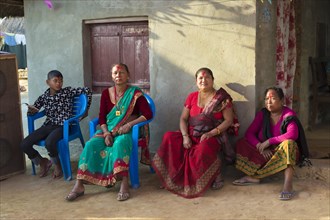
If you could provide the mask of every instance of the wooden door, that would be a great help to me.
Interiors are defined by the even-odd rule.
[[[149,61],[148,42],[149,37],[148,34],[148,21],[143,22],[129,22],[100,24],[95,24],[91,26],[91,54],[92,59],[93,93],[99,93],[104,89],[114,84],[111,79],[111,68],[114,63],[126,63],[130,71],[130,84],[137,86],[144,90],[145,92],[149,93],[150,87]]]
[[[20,173],[25,172],[25,155],[20,148],[20,143],[23,138],[23,128],[22,124],[21,111],[19,87],[16,58],[15,54],[0,54],[0,153],[0,180],[8,178],[10,176]]]

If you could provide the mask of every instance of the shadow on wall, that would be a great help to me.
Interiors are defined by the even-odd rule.
[[[238,118],[240,124],[239,135],[234,137],[230,138],[231,144],[235,144],[237,140],[244,136],[246,131],[248,127],[252,121],[254,114],[251,118],[250,112],[251,112],[251,108],[254,108],[255,96],[255,85],[250,85],[244,86],[238,83],[227,83],[226,85],[229,89],[233,90],[231,91],[227,91],[232,95],[233,95],[233,91],[241,95],[242,96],[247,100],[245,101],[235,101],[234,99],[234,104]],[[253,112],[255,113],[256,109],[253,109],[252,113]]]
[[[151,94],[156,106],[156,114],[155,118],[151,124],[151,134],[150,149],[152,152],[156,151],[160,144],[164,134],[167,131],[174,131],[179,129],[179,120],[187,95],[191,92],[197,90],[194,76],[190,73],[187,72],[180,67],[174,64],[161,56],[158,56],[158,60],[153,60],[157,62],[151,63],[150,64],[152,71],[150,82],[151,88]]]
[[[162,58],[159,62],[163,64],[163,69],[156,63],[151,64],[158,67],[154,69],[151,80],[151,85],[157,85],[157,87],[152,87],[152,94],[154,94],[153,98],[156,105],[156,115],[155,119],[151,124],[151,142],[150,149],[152,152],[156,151],[160,144],[163,136],[166,131],[174,131],[179,129],[179,118],[186,98],[188,94],[198,89],[195,82],[194,73],[188,73],[181,68]],[[230,142],[234,145],[238,138],[240,138],[244,135],[247,128],[253,119],[255,111],[255,86],[253,85],[244,86],[238,83],[228,83],[225,85],[229,88],[228,92],[233,96],[234,91],[244,97],[246,101],[234,101],[235,106],[240,124],[239,136],[235,137],[231,137]],[[170,75],[165,73],[171,73]]]
[[[161,7],[161,13],[155,13],[153,17],[154,20],[161,23],[168,23],[173,24],[178,26],[177,32],[184,37],[187,35],[181,30],[182,26],[199,26],[210,31],[216,30],[210,26],[203,24],[200,25],[196,24],[196,20],[190,19],[196,17],[200,18],[204,20],[215,20],[220,22],[211,24],[214,25],[221,25],[231,23],[239,24],[243,26],[248,26],[254,29],[253,23],[248,22],[255,18],[255,7],[248,4],[241,3],[237,4],[232,4],[229,8],[228,3],[222,3],[217,0],[201,2],[193,2],[190,0],[183,0],[179,1],[171,1],[171,6],[173,7],[168,7],[169,1],[159,2],[154,6],[148,3],[145,7],[149,8],[153,8],[158,11]],[[202,6],[200,5],[210,6],[214,8],[215,10],[229,12],[233,14],[233,16],[227,17],[222,16],[220,17],[215,17],[214,15],[202,14],[197,14],[189,13],[189,11],[193,11],[193,7]],[[107,2],[107,7],[120,7],[121,3],[117,2],[113,5],[111,5],[115,3]],[[150,39],[158,39],[158,36],[154,33],[150,33]],[[140,2],[135,6],[138,8],[144,6]],[[121,4],[125,4],[124,2]]]
[[[152,57],[158,58],[150,60],[150,69],[152,72],[150,75],[151,94],[156,106],[156,116],[154,120],[151,124],[151,135],[150,150],[155,151],[159,146],[163,136],[166,131],[173,131],[179,129],[179,118],[186,98],[189,93],[197,90],[194,75],[195,71],[206,64],[212,71],[217,72],[218,68],[216,63],[209,65],[211,61],[207,59],[203,59],[193,54],[175,50],[161,44],[156,47],[163,52],[162,54],[171,54],[171,57],[181,60],[182,64],[186,59],[193,65],[183,68],[180,64],[174,65],[171,61],[166,59],[163,55],[157,53],[157,51],[153,51]],[[231,23],[254,28],[254,23],[250,21],[255,19],[255,5],[244,3],[222,3],[218,1],[194,2],[186,0],[180,1],[171,1],[171,7],[168,7],[168,1],[159,1],[155,4],[133,3],[132,7],[138,9],[142,7],[149,8],[150,10],[159,11],[159,13],[152,13],[152,19],[155,23],[177,25],[177,31],[183,38],[187,37],[181,27],[196,27],[187,33],[195,33],[198,35],[205,30],[220,36],[222,31],[221,26],[225,26]],[[250,95],[254,96],[254,86],[245,88],[242,86],[233,84],[233,88],[227,86],[245,97],[248,100],[236,103],[241,124],[240,137],[247,124],[253,119],[251,116],[251,108],[255,107],[254,97],[247,97]],[[222,16],[219,12],[217,15],[205,13],[194,13],[194,7],[199,7],[206,12],[208,9],[213,8],[217,11],[221,11],[229,13],[233,16]],[[127,7],[123,2],[103,1],[99,3],[105,8],[116,8]],[[167,36],[161,36],[154,32],[152,27],[149,33],[149,39],[156,40]],[[230,31],[236,36],[237,30]],[[216,73],[218,74],[223,73],[223,70]],[[233,74],[225,72],[225,75]],[[245,35],[245,33],[240,33],[240,35]],[[226,63],[226,60],[221,61]],[[202,46],[202,43],[198,43]]]
[[[253,85],[244,86],[238,83],[226,83],[227,87],[231,89],[244,97],[249,102],[254,100],[255,98],[254,94],[255,92],[255,86]]]

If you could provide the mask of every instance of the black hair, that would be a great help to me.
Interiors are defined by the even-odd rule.
[[[206,67],[201,67],[203,68],[198,69],[196,73],[195,74],[195,78],[197,79],[198,74],[203,71],[207,72],[210,76],[211,74],[212,79],[214,79],[213,73],[210,69]]]
[[[114,67],[118,65],[124,67],[128,74],[130,73],[127,65],[123,63],[120,63],[112,65],[111,71],[113,68]]]
[[[284,93],[282,89],[278,87],[274,86],[273,86],[266,88],[266,89],[264,93],[264,97],[266,97],[268,91],[270,90],[274,90],[280,99],[280,100],[284,99]]]
[[[47,78],[49,80],[50,80],[55,77],[59,77],[63,79],[63,76],[61,72],[57,70],[52,70],[48,73]]]

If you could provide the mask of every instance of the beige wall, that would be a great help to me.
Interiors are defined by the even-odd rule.
[[[149,41],[151,89],[151,95],[156,104],[157,110],[156,118],[151,126],[151,150],[155,151],[158,147],[165,131],[178,129],[178,123],[184,100],[188,93],[196,90],[194,74],[197,69],[204,66],[211,68],[214,72],[216,88],[224,87],[232,96],[236,102],[238,114],[241,124],[240,137],[253,118],[255,111],[255,90],[256,80],[255,72],[256,12],[256,1],[221,1],[184,1],[151,1],[147,3],[139,0],[123,1],[100,0],[92,1],[52,1],[55,9],[49,10],[42,1],[24,0],[25,9],[27,46],[29,73],[29,97],[32,101],[47,88],[45,82],[46,73],[51,69],[58,69],[64,74],[65,86],[75,86],[89,85],[91,76],[84,76],[84,62],[89,62],[83,59],[82,25],[85,19],[99,19],[115,17],[138,16],[147,16],[149,21],[150,35]],[[94,95],[89,119],[98,115],[99,95]],[[88,134],[87,127],[88,118],[84,123],[86,138]]]
[[[151,93],[157,105],[157,117],[153,126],[158,142],[165,131],[178,129],[178,121],[186,95],[190,92],[196,90],[194,74],[196,70],[203,66],[211,68],[214,72],[216,88],[223,87],[234,97],[242,126],[241,135],[247,126],[248,121],[254,114],[255,56],[255,7],[253,1],[219,3],[215,5],[211,4],[194,4],[190,7],[173,16],[166,12],[159,12],[150,18],[151,37],[155,34],[157,38],[150,40],[151,58]]]

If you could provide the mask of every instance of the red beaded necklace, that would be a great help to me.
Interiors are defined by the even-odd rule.
[[[124,95],[128,87],[127,85],[124,91],[123,91],[121,95],[117,95],[116,88],[116,86],[114,86],[114,91],[116,104],[117,102],[117,97],[118,99],[118,100]]]

